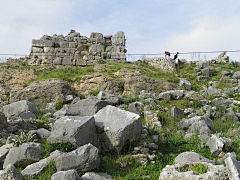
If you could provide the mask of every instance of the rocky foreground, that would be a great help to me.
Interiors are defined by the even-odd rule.
[[[74,77],[67,82],[57,78],[47,78],[43,80],[28,82],[44,73],[54,70],[50,67],[27,67],[16,65],[2,65],[0,77],[2,83],[0,88],[1,98],[0,127],[1,131],[0,164],[0,179],[50,179],[55,180],[102,179],[152,179],[167,180],[188,179],[235,180],[240,179],[239,121],[240,89],[239,81],[240,73],[240,67],[239,63],[218,62],[214,61],[188,63],[183,61],[178,70],[170,73],[162,73],[159,69],[149,66],[146,62],[128,63],[124,65],[112,64],[98,64],[92,67],[94,73],[82,74],[80,82]],[[25,82],[20,81],[16,73],[24,74]],[[64,67],[60,67],[60,71],[64,71]],[[30,78],[25,74],[28,70]],[[156,74],[162,77],[155,77]]]

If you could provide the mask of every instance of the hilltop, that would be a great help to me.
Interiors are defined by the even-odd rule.
[[[21,179],[22,175],[29,178],[46,179],[71,176],[67,173],[74,175],[75,180],[89,170],[98,174],[86,173],[83,177],[97,178],[114,179],[170,179],[169,173],[176,177],[188,179],[207,178],[231,179],[232,176],[238,176],[233,169],[238,166],[240,158],[239,141],[239,119],[240,89],[239,82],[240,62],[217,61],[219,60],[192,62],[181,60],[180,66],[175,66],[171,59],[159,58],[149,59],[123,63],[100,60],[93,65],[84,66],[60,65],[43,63],[37,66],[30,65],[25,61],[11,61],[1,64],[0,76],[1,86],[0,90],[2,110],[1,115],[1,145],[0,150],[5,152],[1,159],[2,167],[15,172]],[[14,152],[21,152],[33,148],[35,155],[12,157]],[[89,165],[83,162],[74,162],[67,159],[74,158],[85,158]],[[3,173],[10,175],[4,169]],[[79,152],[85,152],[84,156]],[[173,66],[167,69],[166,66]],[[102,174],[98,172],[108,173]]]

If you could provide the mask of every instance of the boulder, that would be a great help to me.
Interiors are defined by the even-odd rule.
[[[210,80],[210,77],[208,76],[197,76],[197,80],[200,82],[204,82]]]
[[[238,71],[234,73],[232,78],[237,79],[240,77],[240,71]]]
[[[11,93],[10,100],[10,102],[13,102],[21,100],[28,100],[33,102],[37,104],[48,103],[52,102],[56,102],[64,97],[64,96],[72,94],[73,90],[63,81],[58,79],[53,79],[55,78],[46,80],[39,81],[35,81],[33,82],[28,86],[22,90],[19,91],[15,93]]]
[[[80,116],[91,116],[95,114],[101,109],[106,106],[111,104],[110,102],[102,100],[99,100],[99,99],[95,97],[90,97],[92,98],[89,98],[81,100],[74,104],[72,104],[69,106],[69,110],[73,113]]]
[[[50,135],[51,134],[50,131],[47,130],[43,128],[41,128],[37,130],[32,130],[30,131],[31,133],[36,135],[36,138],[43,141],[47,139]]]
[[[35,113],[34,115],[32,112],[23,112],[25,113],[20,113],[19,116],[21,119],[27,120],[32,119],[36,119]]]
[[[231,180],[239,180],[240,178],[240,162],[235,159],[231,157],[229,157],[225,159],[226,168],[230,171],[230,176]]]
[[[213,127],[213,123],[211,119],[207,117],[201,116],[196,116],[189,119],[182,119],[179,123],[179,128],[180,128],[186,131],[191,133],[198,132],[201,134],[210,134]]]
[[[118,153],[127,142],[128,141],[133,141],[139,138],[142,127],[141,119],[139,115],[123,110],[120,109],[109,105],[99,111],[98,113],[94,115],[96,126],[100,135],[100,140],[102,144],[102,148],[106,151],[116,150]]]
[[[21,113],[30,112],[34,113],[39,111],[39,110],[38,106],[33,103],[30,102],[26,100],[22,100],[17,102],[16,102],[3,106],[2,109],[3,114],[7,117],[16,116],[20,114]]]
[[[184,152],[180,154],[175,158],[174,163],[194,163],[205,162],[213,164],[216,164],[216,162],[212,160],[210,160],[201,155],[197,154],[199,153],[191,152]]]
[[[7,155],[9,151],[13,146],[12,142],[11,144],[7,144],[0,147],[0,169],[2,169],[3,168],[3,164]]]
[[[90,172],[88,172],[84,174],[81,178],[81,180],[112,180],[113,178],[111,175],[104,173],[99,172],[101,173]]]
[[[211,153],[213,157],[217,157],[222,151],[224,146],[230,147],[233,141],[231,139],[225,138],[219,138],[215,135],[211,135],[213,136],[208,140],[206,145],[209,146]]]
[[[51,180],[82,180],[82,178],[80,178],[76,170],[72,169],[74,170],[63,171],[59,171],[55,173],[51,176]]]
[[[200,61],[196,63],[197,67],[202,69],[208,67],[209,67],[209,62],[205,61]]]
[[[11,164],[10,164],[2,171],[0,171],[0,179],[3,180],[24,180],[24,178],[22,174]]]
[[[184,111],[183,110],[178,108],[175,106],[173,108],[172,106],[171,113],[171,114],[173,117],[180,118],[180,119],[184,117]]]
[[[29,165],[24,169],[23,169],[21,173],[22,173],[22,174],[26,179],[30,177],[34,178],[40,173],[44,171],[49,163],[51,163],[51,161],[53,161],[59,156],[63,154],[63,153],[57,150],[53,152],[52,152],[49,157],[48,157],[37,162]]]
[[[109,92],[101,91],[100,91],[97,96],[98,99],[101,100],[105,100],[112,103],[114,105],[118,104],[119,102],[119,97],[113,94],[107,93]]]
[[[185,79],[187,78],[181,78],[180,81],[180,86],[186,88],[187,90],[191,90],[192,88],[192,86],[190,82]]]
[[[57,120],[54,124],[52,129],[51,134],[47,139],[48,143],[62,143],[69,142],[75,145],[81,146],[90,143],[97,147],[99,146],[99,144],[98,135],[96,130],[94,118],[91,116],[83,116],[85,117],[77,116],[66,116]]]
[[[55,159],[57,171],[64,171],[72,169],[74,169],[78,172],[85,171],[89,171],[99,167],[100,163],[100,159],[98,155],[98,149],[91,144],[87,144],[83,146],[82,146],[75,150],[68,153],[65,153],[59,156]]]
[[[144,106],[142,102],[132,102],[134,103],[130,103],[128,109],[129,111],[135,113],[139,115],[141,114],[143,110],[143,106]]]
[[[39,159],[44,149],[44,146],[39,143],[29,142],[28,143],[24,143],[18,147],[14,147],[10,149],[9,153],[7,155],[3,165],[3,168],[6,168],[9,164],[13,164],[14,165],[18,164],[23,168],[30,164],[35,163],[33,162],[39,161]]]
[[[202,73],[204,76],[208,76],[209,78],[210,74],[210,70],[209,67],[204,68],[202,69]]]
[[[58,119],[65,116],[72,116],[76,114],[74,113],[69,109],[65,106],[63,107],[59,110],[54,113],[53,115],[55,119]]]
[[[169,99],[173,98],[174,99],[178,99],[184,96],[184,90],[171,90],[173,91],[169,91],[163,92],[158,95],[158,99]]]

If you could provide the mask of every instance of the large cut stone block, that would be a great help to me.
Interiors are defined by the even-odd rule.
[[[51,134],[47,140],[50,143],[56,143],[69,142],[75,145],[81,146],[90,143],[97,147],[99,146],[98,136],[97,133],[95,125],[95,121],[93,117],[94,116],[83,116],[85,117],[77,116],[66,116],[59,119],[55,122],[51,132]]]
[[[105,151],[115,150],[120,151],[127,141],[132,141],[138,139],[139,136],[142,128],[142,125],[140,116],[134,113],[129,112],[124,110],[122,110],[113,106],[108,105],[97,113],[94,116],[97,128],[100,134],[100,140]]]

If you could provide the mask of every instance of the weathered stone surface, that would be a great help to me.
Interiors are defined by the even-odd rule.
[[[105,173],[102,173],[88,172],[84,174],[81,178],[81,180],[111,180],[114,178],[110,175]]]
[[[48,157],[37,162],[29,165],[21,172],[25,178],[31,177],[35,177],[40,173],[44,171],[49,163],[51,163],[51,161],[53,161],[59,156],[63,154],[63,153],[57,150],[53,152],[52,152],[49,157]]]
[[[119,102],[119,97],[113,94],[107,93],[109,92],[101,91],[100,91],[97,96],[98,99],[101,100],[105,100],[112,103],[114,105],[118,104]]]
[[[207,168],[207,172],[203,174],[200,174],[191,170],[190,169],[194,166],[196,166],[200,163],[180,163],[172,165],[168,165],[164,168],[160,174],[159,180],[204,180],[229,180],[228,172],[224,165],[214,165],[210,163],[204,162],[202,162],[201,165],[206,167]]]
[[[173,117],[180,118],[180,119],[184,117],[184,111],[183,110],[178,108],[175,106],[171,109],[171,114]]]
[[[24,180],[24,178],[22,174],[11,164],[10,164],[2,171],[0,171],[0,179],[3,180]]]
[[[95,114],[101,109],[106,106],[111,104],[110,102],[102,100],[97,99],[99,98],[93,97],[92,97],[85,99],[81,100],[76,103],[69,106],[69,110],[73,113],[82,116],[91,116]]]
[[[220,95],[221,93],[218,89],[211,87],[207,88],[209,89],[204,90],[200,90],[200,94],[203,95],[212,95],[217,94],[215,95]]]
[[[2,130],[5,126],[6,128],[7,123],[7,119],[4,113],[0,112],[0,130]]]
[[[36,135],[36,138],[43,141],[47,139],[50,135],[51,134],[50,131],[47,130],[43,128],[41,128],[37,130],[32,130],[30,131],[31,133]]]
[[[36,118],[35,114],[29,111],[30,112],[24,112],[19,114],[19,116],[20,118],[25,120],[32,119],[36,119]]]
[[[112,38],[112,44],[115,45],[121,45],[125,46],[125,37],[124,32],[120,31],[116,33]]]
[[[43,145],[39,144],[41,143],[36,143],[31,142],[27,143],[24,143],[18,147],[14,147],[10,149],[9,153],[7,155],[3,165],[3,168],[6,168],[9,164],[13,164],[14,165],[18,164],[22,167],[26,167],[28,165],[37,161],[39,161],[39,157],[40,157],[44,149]]]
[[[205,67],[207,68],[202,69],[202,73],[204,76],[208,76],[209,78],[210,74],[210,70],[209,67]]]
[[[168,98],[172,99],[170,98],[176,99],[180,98],[184,96],[184,90],[175,90],[173,91],[169,91],[163,92],[158,95],[158,99],[170,99]]]
[[[197,79],[199,82],[204,82],[210,80],[210,77],[208,76],[198,76]]]
[[[211,133],[211,129],[213,128],[213,123],[211,119],[203,116],[196,116],[189,119],[182,119],[179,124],[179,128],[180,128],[188,132],[197,132],[201,134],[207,134]]]
[[[234,73],[232,78],[237,79],[240,77],[240,71],[238,71]]]
[[[78,174],[76,170],[69,170],[67,171],[59,171],[55,173],[51,176],[51,180],[81,180],[81,179]]]
[[[130,104],[129,105],[128,110],[131,112],[135,113],[139,115],[142,113],[143,109],[143,103],[141,102],[134,102]]]
[[[98,149],[91,144],[87,144],[83,146],[82,146],[75,150],[68,153],[64,153],[64,154],[55,159],[57,171],[61,171],[66,170],[75,169],[77,172],[86,171],[92,170],[99,167],[100,163],[100,159],[98,155]]]
[[[202,156],[197,153],[193,152],[184,152],[180,154],[175,158],[174,163],[194,163],[205,162],[213,164],[216,164],[216,162],[212,160],[210,160]]]
[[[2,111],[5,115],[5,116],[9,118],[9,117],[20,114],[20,113],[24,113],[29,111],[33,113],[38,112],[39,110],[38,106],[33,103],[30,102],[26,100],[20,100],[22,101],[15,102],[8,105],[6,105],[2,107]]]
[[[50,143],[56,143],[69,142],[75,145],[81,146],[90,143],[97,147],[99,146],[99,142],[94,119],[92,116],[83,116],[85,117],[77,116],[66,116],[59,119],[55,122],[51,132],[51,134],[47,140]]]
[[[200,61],[196,63],[197,67],[201,68],[202,69],[208,67],[209,67],[209,62],[205,61]]]
[[[4,168],[3,167],[3,164],[8,153],[11,147],[12,149],[13,145],[11,142],[11,144],[7,144],[0,147],[0,169]]]
[[[231,157],[229,157],[225,159],[226,168],[230,171],[230,176],[231,180],[239,180],[240,178],[240,162],[235,159]]]
[[[232,143],[232,140],[231,139],[223,138],[219,138],[215,135],[212,135],[212,136],[208,141],[206,145],[208,145],[210,149],[211,153],[213,157],[216,157],[221,153],[224,146],[230,147]]]
[[[191,90],[192,88],[192,86],[190,82],[185,79],[187,78],[181,78],[180,81],[180,86],[186,88],[187,90]]]
[[[61,80],[57,79],[47,79],[49,80],[35,81],[30,84],[30,85],[14,94],[11,94],[10,101],[11,102],[13,102],[24,99],[25,100],[32,100],[33,102],[40,103],[46,103],[55,102],[67,95],[72,94],[72,90],[66,83]]]
[[[176,69],[175,65],[173,61],[170,60],[172,59],[162,58],[152,58],[144,60],[146,62],[150,65],[158,69],[160,69],[164,71],[171,72],[175,72],[176,70]]]
[[[142,128],[142,125],[141,120],[139,115],[138,115],[109,105],[104,108],[100,110],[97,114],[94,115],[96,126],[100,134],[100,140],[102,144],[102,148],[106,151],[115,150],[120,151],[122,147],[126,144],[127,141],[132,141],[138,139]]]

